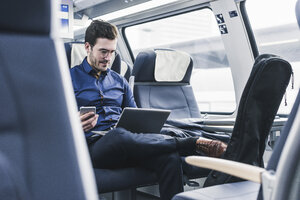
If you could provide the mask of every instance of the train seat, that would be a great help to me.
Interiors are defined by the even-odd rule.
[[[229,160],[238,163],[248,164],[250,168],[245,170],[246,174],[251,171],[263,166],[262,154],[265,148],[265,142],[271,126],[290,78],[292,70],[290,64],[277,56],[265,54],[257,57],[250,76],[243,92],[238,111],[237,118],[231,140],[224,155],[221,157],[225,160]],[[256,199],[259,192],[258,199],[262,199],[262,193],[259,193],[260,184],[249,181],[242,181],[248,176],[238,176],[239,178],[234,176],[235,172],[240,170],[230,170],[222,172],[212,170],[204,184],[205,188],[189,192],[176,195],[172,200],[180,200],[203,199],[203,200],[228,198],[229,199]],[[280,155],[294,119],[299,106],[300,94],[298,96],[288,121],[274,149],[266,170],[276,171]],[[206,163],[210,161],[204,161],[201,157],[191,158],[197,160],[197,166],[201,166],[200,163]],[[232,166],[221,166],[222,169],[232,169]],[[265,188],[265,192],[269,191],[269,188]],[[267,175],[272,176],[272,171]],[[192,157],[187,157],[187,161]],[[286,198],[277,198],[281,200]],[[242,165],[237,168],[241,169]],[[230,174],[223,172],[231,172]]]
[[[68,62],[70,67],[71,68],[77,65],[81,64],[81,63],[86,56],[86,51],[84,47],[84,43],[80,42],[67,42],[69,43],[65,43],[65,49],[67,57]],[[124,77],[128,81],[130,76],[131,76],[132,71],[132,67],[124,61],[121,58],[119,54],[116,54],[116,55],[112,57],[111,62],[110,68]]]
[[[138,107],[149,108],[167,109],[172,110],[168,120],[178,120],[186,118],[202,118],[196,101],[190,81],[193,66],[193,62],[190,56],[184,52],[170,49],[156,49],[154,50],[149,50],[143,51],[138,54],[134,63],[132,74],[134,78],[134,96]],[[183,161],[184,182],[190,186],[198,186],[199,184],[190,179],[205,177],[209,174],[209,170],[195,167],[188,164],[184,161],[184,157],[182,157]],[[169,130],[165,129],[166,134],[168,134]]]
[[[299,132],[300,134],[298,119],[300,115],[299,105],[300,107],[300,89],[296,100],[287,122],[275,146],[271,157],[268,163],[266,170],[262,169],[261,174],[257,173],[257,176],[261,177],[261,180],[257,182],[251,181],[247,181],[223,184],[181,193],[176,195],[172,200],[203,200],[224,199],[228,199],[239,200],[237,199],[252,200],[256,199],[258,200],[276,199],[300,199],[299,186],[299,171],[300,167],[299,162],[300,149]],[[248,170],[243,172],[246,173],[253,169],[249,168]],[[223,166],[223,168],[231,167],[230,166]],[[196,161],[200,163],[200,160]],[[236,173],[232,173],[233,176]],[[243,175],[239,177],[245,176]]]
[[[121,190],[127,190],[130,196],[135,193],[135,188],[153,184],[157,183],[157,177],[154,172],[151,172],[147,170],[140,168],[113,169],[100,169],[94,168],[94,172],[96,180],[98,191],[100,194],[104,193],[113,192],[117,192]],[[66,52],[69,62],[70,67],[75,66],[81,63],[86,56],[86,52],[83,43],[73,42],[75,43],[65,43]],[[117,54],[112,61],[111,69],[122,75],[123,75],[129,79],[131,72],[131,67],[121,60],[120,54]]]
[[[193,65],[193,61],[189,55],[183,52],[169,49],[156,49],[154,50],[148,50],[141,52],[138,54],[134,63],[132,74],[134,77],[134,96],[138,107],[149,108],[155,108],[168,109],[172,111],[168,119],[195,118],[200,118],[201,116],[190,82]]]
[[[2,4],[0,10],[0,58],[1,62],[0,75],[0,108],[1,112],[0,119],[0,151],[10,165],[14,167],[13,172],[21,179],[15,179],[16,184],[21,184],[25,189],[28,197],[17,194],[18,188],[8,186],[0,196],[11,189],[18,195],[18,199],[44,200],[57,199],[98,199],[95,180],[92,168],[79,119],[72,116],[77,116],[76,107],[66,60],[62,55],[64,51],[63,44],[58,37],[58,21],[56,11],[58,12],[58,2],[50,0],[42,0],[38,1],[32,0],[25,1],[19,0],[11,0]],[[7,174],[0,173],[0,181],[4,181]],[[1,199],[11,199],[7,196]]]
[[[266,142],[279,107],[284,95],[292,74],[292,69],[290,64],[283,59],[275,55],[269,54],[262,54],[256,58],[251,72],[243,91],[237,112],[237,116],[235,122],[231,138],[228,144],[228,147],[223,156],[224,159],[236,161],[256,166],[262,167],[264,166],[263,155],[265,151]],[[241,180],[223,173],[212,171],[209,175],[205,183],[205,186],[209,186],[231,182],[241,181]]]

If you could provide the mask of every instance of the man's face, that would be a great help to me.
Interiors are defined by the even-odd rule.
[[[99,72],[100,71],[106,71],[109,64],[111,60],[112,56],[115,52],[117,43],[117,39],[111,40],[104,38],[97,38],[96,42],[94,46],[90,45],[87,41],[85,44],[85,48],[87,52],[87,59],[88,63],[92,66],[92,68]]]

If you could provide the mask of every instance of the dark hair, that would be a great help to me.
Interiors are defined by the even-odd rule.
[[[85,42],[87,42],[91,45],[94,46],[97,38],[105,38],[111,40],[117,39],[118,33],[116,26],[105,21],[101,20],[93,20],[86,30],[85,35]]]

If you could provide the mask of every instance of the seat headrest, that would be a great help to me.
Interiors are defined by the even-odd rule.
[[[1,3],[0,11],[1,15],[0,22],[1,32],[9,32],[20,33],[49,35],[51,26],[51,8],[51,0],[25,0],[27,1],[21,0],[10,0]]]
[[[137,55],[134,65],[133,69],[133,73],[136,82],[172,82],[189,83],[191,75],[193,64],[191,57],[187,53],[175,50],[167,49],[158,49],[154,50],[149,50],[141,52]]]
[[[71,46],[71,54],[70,59],[71,61],[70,66],[71,68],[82,63],[83,60],[87,55],[85,48],[84,43],[72,43]]]

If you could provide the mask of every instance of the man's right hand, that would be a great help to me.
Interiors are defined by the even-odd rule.
[[[89,131],[90,130],[95,127],[96,124],[99,116],[98,114],[94,114],[93,112],[90,112],[86,113],[80,116],[81,124],[84,131],[85,132]]]

